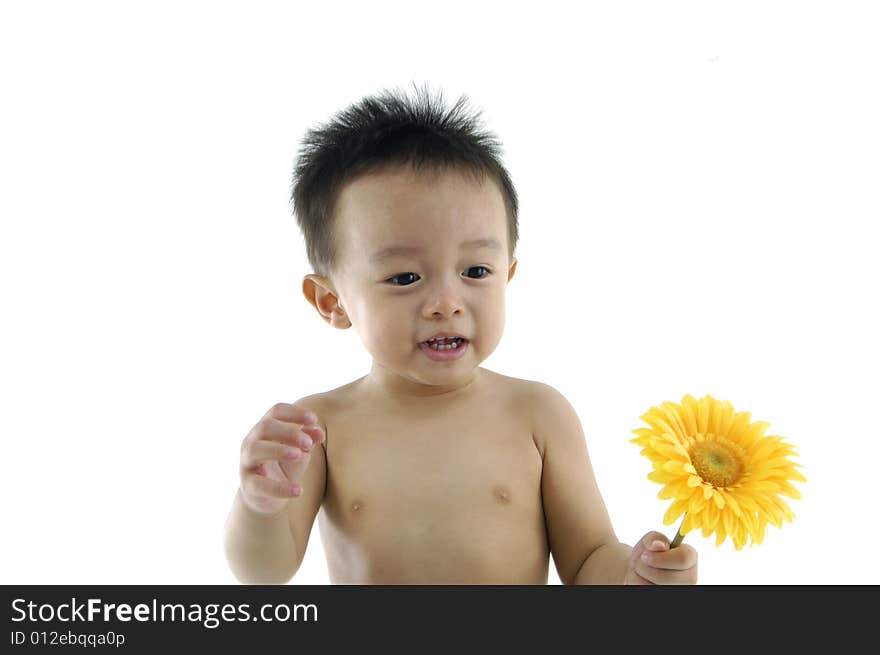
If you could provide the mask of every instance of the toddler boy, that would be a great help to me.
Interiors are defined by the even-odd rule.
[[[665,535],[650,531],[633,548],[618,541],[595,480],[580,422],[570,402],[548,384],[501,375],[479,366],[498,346],[504,327],[506,286],[516,271],[517,195],[500,158],[499,142],[464,111],[465,97],[448,110],[425,93],[414,100],[386,92],[349,107],[330,123],[307,132],[294,172],[292,202],[314,272],[303,279],[302,292],[321,318],[336,329],[355,329],[373,360],[369,373],[339,388],[272,406],[243,440],[240,455],[240,483],[226,524],[225,550],[232,572],[243,583],[287,583],[299,568],[317,515],[332,584],[547,584],[550,556],[563,584],[696,584],[697,552],[687,544],[671,549]]]

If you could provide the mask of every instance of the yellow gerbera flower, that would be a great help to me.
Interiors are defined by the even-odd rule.
[[[770,424],[763,421],[750,422],[750,412],[735,412],[731,404],[705,395],[700,401],[686,394],[680,404],[666,401],[639,417],[651,427],[632,430],[638,436],[630,441],[642,447],[641,453],[651,460],[654,469],[647,478],[664,486],[657,497],[673,500],[664,517],[664,524],[669,525],[684,514],[677,541],[693,529],[701,529],[705,538],[715,532],[718,546],[730,535],[736,549],[740,550],[751,536],[751,543],[762,543],[768,522],[780,528],[783,521],[790,521],[795,515],[779,494],[798,499],[802,496],[790,481],[807,481],[787,457],[798,453],[779,436],[764,436]]]

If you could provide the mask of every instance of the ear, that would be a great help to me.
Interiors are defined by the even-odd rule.
[[[322,318],[333,327],[340,329],[346,329],[352,326],[346,314],[331,283],[328,279],[317,275],[309,274],[304,277],[302,284],[302,291],[306,299],[317,311]]]
[[[517,264],[517,259],[513,257],[512,263],[510,264],[507,281],[510,282],[510,281],[514,276],[516,270]]]

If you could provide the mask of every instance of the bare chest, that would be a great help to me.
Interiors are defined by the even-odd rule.
[[[540,479],[541,459],[528,426],[502,412],[480,416],[431,415],[409,420],[395,420],[380,416],[359,416],[337,422],[327,441],[328,479],[327,497],[356,512],[377,505],[386,511],[395,508],[402,511],[408,507],[424,509],[487,502],[510,505],[528,493]]]
[[[452,580],[466,570],[473,577],[486,573],[506,560],[526,563],[530,576],[537,565],[539,579],[541,563],[546,555],[540,488],[542,461],[528,425],[510,412],[486,408],[481,412],[427,414],[417,417],[391,418],[381,412],[337,418],[327,431],[327,485],[323,507],[322,530],[331,570],[340,578],[375,579],[394,570],[403,579],[413,572],[431,570],[440,574],[447,565]],[[509,556],[499,560],[499,552]]]

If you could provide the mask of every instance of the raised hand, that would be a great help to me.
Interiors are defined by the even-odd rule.
[[[315,413],[297,404],[278,403],[271,408],[250,431],[241,443],[240,460],[240,484],[243,501],[254,511],[261,514],[275,514],[286,508],[290,499],[302,494],[301,479],[308,466],[311,450],[324,440],[324,434]]]

